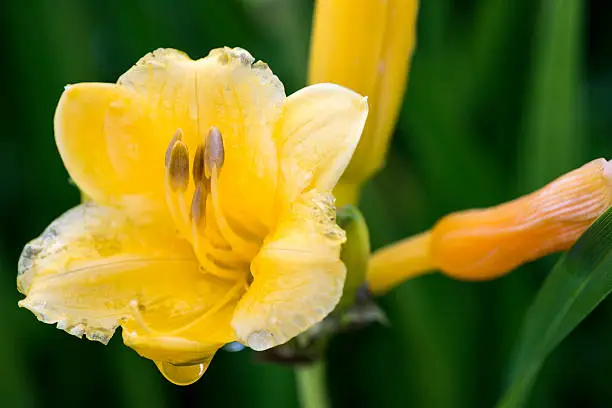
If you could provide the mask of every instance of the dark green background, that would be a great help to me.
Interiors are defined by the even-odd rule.
[[[251,352],[219,353],[205,377],[193,387],[179,388],[164,381],[153,365],[122,345],[118,335],[108,347],[78,339],[37,321],[30,312],[17,309],[16,264],[21,248],[59,214],[80,201],[77,189],[70,184],[54,144],[52,122],[54,108],[65,84],[86,81],[113,81],[141,56],[158,47],[175,47],[197,58],[222,45],[241,46],[269,64],[291,92],[304,86],[313,3],[308,0],[224,0],[212,1],[134,0],[4,0],[0,5],[0,49],[2,74],[0,164],[0,407],[106,406],[131,407],[297,407],[292,370],[255,362]],[[490,205],[522,194],[595,157],[612,157],[612,6],[609,1],[553,0],[423,0],[419,18],[419,37],[407,94],[386,169],[366,187],[362,202],[375,248],[421,230],[449,211]],[[336,338],[329,352],[329,385],[335,407],[492,407],[503,388],[509,354],[525,311],[556,256],[519,269],[507,277],[486,283],[460,283],[435,274],[406,283],[380,300],[391,320],[391,327],[373,327]],[[612,399],[612,304],[607,300],[561,345],[544,368],[529,405],[535,407],[609,406]]]

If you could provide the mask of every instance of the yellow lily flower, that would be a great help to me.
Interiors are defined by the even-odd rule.
[[[612,161],[596,159],[564,175],[537,191],[512,201],[491,208],[470,210],[447,215],[437,222],[432,229],[377,251],[371,259],[367,279],[372,292],[380,293],[408,279],[437,269],[454,278],[466,280],[483,280],[496,278],[509,272],[520,265],[551,253],[569,249],[598,216],[612,206]]]
[[[359,185],[374,174],[383,164],[388,144],[398,116],[407,82],[407,75],[416,40],[416,21],[418,6],[418,0],[392,0],[382,1],[360,0],[317,0],[316,4],[311,42],[309,72],[309,83],[332,82],[345,86],[370,98],[371,111],[362,138],[349,166],[343,175],[338,188],[348,202],[356,201]]]
[[[201,377],[218,347],[237,340],[257,351],[286,342],[324,318],[340,300],[346,270],[338,255],[346,235],[335,223],[334,197],[330,193],[351,158],[365,123],[368,109],[366,99],[354,92],[333,84],[313,85],[286,97],[282,84],[263,61],[256,62],[246,50],[224,48],[211,51],[208,57],[195,61],[179,51],[163,48],[145,56],[115,83],[84,83],[67,86],[58,104],[55,119],[55,137],[60,154],[72,179],[91,201],[75,207],[54,221],[41,235],[26,246],[19,261],[18,289],[27,296],[18,304],[31,310],[42,322],[51,323],[73,335],[107,343],[117,327],[121,325],[124,343],[155,363],[172,382],[185,385]]]

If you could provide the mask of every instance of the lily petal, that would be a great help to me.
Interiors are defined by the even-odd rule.
[[[156,338],[158,343],[134,342],[145,357],[173,362],[182,362],[209,357],[211,350],[235,339],[227,313],[217,313],[206,319],[206,327],[199,326],[197,336],[192,329],[193,322],[203,322],[202,316],[214,308],[219,309],[220,302],[232,289],[233,284],[202,273],[189,244],[177,237],[174,230],[161,224],[142,223],[127,216],[125,211],[88,202],[72,209],[53,222],[40,237],[29,243],[22,253],[19,264],[18,289],[27,296],[18,305],[29,309],[44,323],[57,323],[58,328],[76,336],[107,343],[120,324],[128,330],[130,339]]]
[[[232,325],[241,341],[255,350],[264,350],[286,342],[321,320],[334,309],[341,296],[346,273],[346,269],[340,258],[340,248],[345,239],[344,233],[335,223],[335,211],[332,195],[311,191],[302,195],[292,206],[291,210],[281,217],[277,230],[266,241],[260,252],[251,265],[254,281],[239,303],[232,321]]]
[[[290,202],[309,187],[323,191],[331,191],[348,164],[359,141],[368,113],[367,99],[348,89],[332,84],[318,84],[304,88],[288,97],[275,136],[279,151],[280,163],[281,202]]]
[[[87,196],[98,202],[105,203],[118,202],[126,196],[150,196],[156,190],[161,191],[162,182],[152,183],[153,177],[141,178],[136,184],[128,169],[119,162],[113,160],[109,152],[112,147],[113,141],[107,130],[107,116],[112,114],[117,115],[119,110],[125,119],[130,118],[132,123],[146,122],[145,115],[132,107],[138,106],[138,95],[116,84],[94,83],[82,83],[67,86],[58,104],[55,115],[54,127],[57,146],[66,167],[72,179]],[[132,144],[123,149],[127,157],[143,154],[138,149],[146,147]],[[158,177],[163,177],[163,171]]]

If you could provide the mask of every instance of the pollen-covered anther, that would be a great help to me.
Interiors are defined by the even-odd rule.
[[[174,134],[166,151],[165,158],[165,167],[168,168],[170,160],[172,150],[178,141],[182,141],[183,139],[183,133],[182,129],[179,128]]]
[[[191,216],[193,224],[201,228],[204,224],[206,211],[206,202],[208,193],[206,188],[203,183],[197,183],[191,205]]]
[[[213,168],[220,170],[223,165],[225,156],[223,140],[221,133],[217,127],[211,127],[207,135],[204,151],[204,174],[207,179],[211,179]]]
[[[187,236],[191,234],[191,229],[189,225],[189,208],[185,198],[189,185],[189,153],[188,148],[183,139],[183,131],[178,129],[171,140],[165,155],[165,174],[164,178],[165,196],[168,207],[178,229],[183,236]]]
[[[204,174],[204,145],[200,144],[197,148],[195,154],[193,162],[192,173],[195,185],[197,185],[205,181]]]
[[[177,140],[173,142],[167,162],[167,169],[170,186],[173,191],[178,191],[182,192],[186,191],[189,184],[189,154],[187,146],[182,140]]]

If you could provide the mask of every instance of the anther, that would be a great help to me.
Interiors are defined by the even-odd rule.
[[[191,208],[191,216],[193,223],[197,226],[202,225],[202,221],[205,220],[206,212],[206,206],[207,192],[206,188],[203,183],[196,183],[196,187],[192,201]]]
[[[199,144],[197,148],[195,154],[193,163],[193,167],[192,171],[194,182],[196,186],[201,183],[204,179],[204,148],[203,144]]]
[[[178,141],[182,141],[183,137],[183,133],[182,129],[179,128],[175,133],[167,149],[165,156],[165,167],[168,168],[170,160],[171,154],[173,148],[177,142]]]
[[[204,153],[204,172],[206,179],[210,179],[212,175],[212,169],[216,167],[219,171],[222,167],[224,162],[224,146],[221,133],[217,127],[211,127],[207,135]]]
[[[170,186],[173,191],[178,191],[182,192],[186,191],[189,184],[189,155],[187,145],[180,140],[177,140],[171,150],[167,166],[169,178]]]

